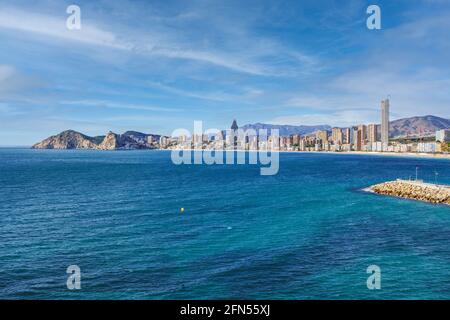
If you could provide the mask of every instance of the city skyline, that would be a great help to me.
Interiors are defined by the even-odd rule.
[[[257,127],[262,125],[261,129],[265,128],[270,136],[270,132],[274,129],[278,130],[282,128],[296,128],[303,131],[308,128],[310,132],[302,133],[278,134],[280,138],[287,137],[294,140],[303,137],[314,137],[318,140],[331,142],[335,145],[356,145],[356,150],[361,150],[362,146],[368,143],[374,143],[379,142],[387,146],[392,138],[395,140],[400,138],[413,139],[417,139],[430,138],[436,134],[436,141],[440,132],[446,132],[450,131],[450,125],[448,124],[443,127],[438,127],[433,130],[428,129],[427,131],[421,129],[415,133],[410,133],[395,136],[389,131],[387,142],[383,140],[381,133],[383,118],[385,115],[384,102],[390,103],[388,99],[381,101],[381,123],[376,123],[353,125],[346,127],[332,127],[328,125],[303,125],[298,126],[286,125],[274,125],[258,123],[252,124],[245,124],[243,129],[237,125],[237,119],[233,119],[231,126],[231,131],[243,130],[244,135],[251,131],[253,126]],[[133,130],[127,130],[123,133],[108,130],[108,133],[90,137],[91,138],[100,139],[110,134],[119,135],[143,135],[148,136],[150,144],[156,143],[155,137],[160,137],[164,139],[177,138],[179,142],[187,142],[191,141],[195,143],[195,139],[198,138],[202,141],[202,136],[210,136],[205,133],[198,137],[194,134],[182,135],[177,134],[178,130],[186,131],[189,125],[182,128],[178,128],[172,131],[172,134],[163,134],[159,132],[148,132],[146,133]],[[435,120],[444,121],[450,123],[450,119],[439,118],[431,115],[392,120],[389,117],[388,112],[385,119],[390,124],[387,125],[388,131],[391,127],[391,123],[398,121],[404,121],[409,122],[413,119],[426,119],[430,117]],[[70,132],[85,135],[89,137],[89,134],[79,132],[72,129],[67,129],[59,133],[52,134],[52,137],[61,135]],[[208,132],[221,132],[224,137],[229,129],[225,128],[208,128]],[[203,127],[203,121],[194,121],[194,130],[197,123],[201,123],[201,127]],[[319,129],[322,127],[328,127],[328,129]],[[19,146],[10,146],[13,147],[21,147]]]
[[[177,158],[180,150],[186,150],[190,154],[190,150],[219,151],[227,150],[254,151],[292,151],[313,152],[324,151],[328,152],[403,153],[417,153],[448,154],[450,146],[450,124],[444,129],[436,130],[433,137],[435,141],[425,140],[421,130],[415,140],[407,136],[402,139],[390,139],[390,99],[385,99],[380,102],[381,118],[381,125],[373,124],[361,124],[345,128],[334,127],[330,130],[324,129],[319,129],[308,133],[283,135],[279,134],[279,128],[254,128],[246,126],[240,128],[234,118],[229,129],[204,128],[202,121],[195,121],[192,132],[185,128],[177,128],[170,136],[140,133],[135,131],[128,131],[123,134],[117,134],[110,131],[105,136],[89,137],[72,130],[68,130],[53,136],[33,145],[32,149],[85,149],[108,150],[163,149],[174,150]]]
[[[166,134],[195,120],[203,120],[208,127],[223,128],[228,126],[229,119],[237,118],[242,123],[263,123],[293,125],[326,125],[344,127],[365,123],[379,123],[379,98],[390,95],[396,111],[391,114],[392,119],[431,114],[449,119],[450,93],[446,89],[450,82],[448,61],[449,47],[445,40],[450,6],[442,2],[420,1],[413,5],[406,1],[378,1],[382,14],[382,30],[369,30],[366,26],[368,2],[356,0],[343,3],[334,1],[269,3],[228,1],[222,4],[204,1],[166,3],[157,1],[142,3],[132,2],[80,1],[82,30],[66,30],[67,2],[40,1],[30,10],[26,1],[18,0],[12,4],[0,4],[0,145],[30,145],[40,139],[69,128],[94,135],[101,135],[108,131],[123,132],[129,129]]]

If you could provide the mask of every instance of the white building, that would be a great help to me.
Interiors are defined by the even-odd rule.
[[[167,147],[168,143],[169,137],[165,136],[161,136],[160,139],[160,147],[163,148]]]
[[[417,146],[417,152],[426,153],[433,153],[437,152],[437,144],[434,142],[419,142]]]
[[[436,132],[436,142],[450,142],[450,129],[444,129]]]

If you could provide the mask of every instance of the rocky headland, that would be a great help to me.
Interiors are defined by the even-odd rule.
[[[68,130],[56,135],[50,137],[32,146],[33,149],[85,149],[108,150],[124,150],[147,149],[154,149],[158,148],[160,135],[142,133],[134,131],[128,131],[123,134],[118,134],[110,132],[103,136],[90,137],[78,132],[72,130]]]

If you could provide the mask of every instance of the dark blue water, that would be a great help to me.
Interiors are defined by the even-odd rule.
[[[450,299],[450,207],[369,194],[357,190],[375,183],[415,175],[416,165],[421,179],[435,181],[435,171],[439,172],[438,182],[450,184],[450,161],[377,156],[281,153],[280,172],[274,176],[260,176],[258,165],[186,165],[176,166],[171,163],[169,152],[157,151],[115,152],[0,149],[0,298],[77,299],[245,299],[389,299]],[[381,290],[368,290],[366,268],[374,263],[381,268]],[[81,268],[81,290],[68,290],[66,268],[75,264]]]

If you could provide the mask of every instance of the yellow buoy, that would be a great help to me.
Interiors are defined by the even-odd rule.
[[[181,211],[182,214],[184,212],[184,208],[182,207],[180,211]]]

